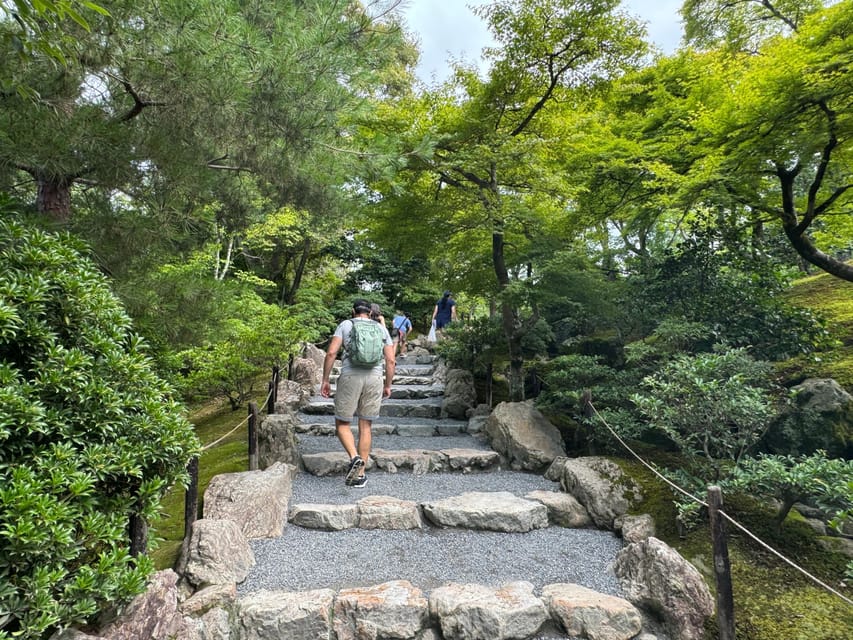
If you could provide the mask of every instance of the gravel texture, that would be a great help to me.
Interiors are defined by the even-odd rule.
[[[237,586],[241,595],[262,589],[296,591],[325,588],[336,590],[351,587],[376,585],[390,580],[405,579],[426,592],[448,582],[472,583],[496,586],[520,579],[532,583],[537,592],[547,584],[566,582],[579,584],[603,593],[622,595],[610,565],[623,543],[611,532],[553,527],[522,533],[510,533],[439,528],[425,523],[423,529],[401,531],[352,529],[332,532],[308,529],[288,524],[281,538],[250,541],[257,562],[245,581]],[[491,492],[508,491],[520,497],[534,490],[559,491],[559,485],[538,474],[501,470],[464,474],[460,472],[427,473],[418,477],[407,471],[392,473],[368,470],[368,484],[363,490],[345,487],[342,476],[320,478],[301,471],[295,479],[290,505],[310,503],[335,504],[352,503],[367,495],[386,495],[422,503],[473,491]],[[491,449],[484,439],[466,434],[447,436],[408,437],[374,434],[372,448],[390,450],[411,449],[438,450],[452,448]],[[299,435],[299,452],[343,451],[335,437]],[[388,418],[380,418],[376,423],[409,421],[413,423],[436,422],[425,418]],[[332,420],[331,416],[300,415],[304,422]],[[442,398],[416,401],[420,404],[439,404]],[[415,401],[384,401],[390,404],[408,404]]]
[[[518,580],[530,581],[538,592],[544,585],[560,582],[576,583],[603,593],[621,595],[617,581],[609,567],[623,543],[613,533],[595,530],[550,527],[525,533],[508,533],[439,528],[426,524],[422,530],[397,531],[353,529],[333,532],[306,529],[288,523],[281,538],[251,541],[257,564],[238,589],[241,594],[263,589],[295,591],[323,588],[339,589],[358,586],[369,586],[396,579],[406,579],[426,592],[447,582],[474,583],[494,586]],[[368,486],[362,490],[345,487],[342,477],[319,478],[303,472],[297,476],[290,504],[316,503],[337,504],[353,502],[367,495],[389,495],[418,502],[425,502],[473,491],[508,491],[521,497],[533,490],[559,490],[559,485],[537,474],[508,471],[477,473],[429,473],[419,476],[408,473],[368,472]],[[456,438],[433,437],[421,439],[433,442]]]
[[[524,533],[507,533],[426,527],[420,530],[395,531],[354,529],[332,532],[319,531],[288,525],[280,538],[251,542],[257,564],[237,590],[242,594],[264,589],[270,590],[301,591],[320,588],[339,589],[374,585],[391,580],[404,579],[427,592],[447,582],[472,583],[496,586],[518,580],[531,581],[537,593],[544,585],[563,582],[576,583],[603,593],[620,595],[618,584],[609,566],[622,543],[611,533],[593,530],[552,527]]]

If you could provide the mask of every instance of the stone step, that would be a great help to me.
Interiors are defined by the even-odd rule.
[[[409,580],[394,578],[382,583],[339,588],[311,588],[301,591],[241,589],[229,608],[243,630],[260,630],[246,637],[271,638],[266,630],[276,630],[275,638],[446,638],[450,640],[480,639],[499,640],[546,640],[584,637],[612,640],[657,639],[656,635],[642,634],[648,623],[637,608],[625,599],[572,583],[560,582],[543,585],[538,596],[534,585],[524,580],[488,585],[451,581],[427,592]],[[228,601],[228,596],[217,594],[206,598]]]
[[[395,376],[392,381],[392,385],[403,385],[407,386],[414,385],[423,385],[428,386],[434,384],[433,378],[429,376],[398,375],[395,371]],[[330,384],[334,387],[339,377],[339,374],[330,375]]]
[[[468,433],[468,422],[446,418],[442,419],[401,417],[383,417],[372,424],[372,432],[374,436],[388,434],[411,437],[446,436],[464,435]],[[318,415],[298,414],[300,421],[296,426],[296,433],[301,434],[320,436],[335,436],[335,423],[333,415]],[[357,424],[353,423],[350,428],[357,433]]]
[[[391,389],[391,399],[408,399],[415,400],[443,396],[444,392],[444,384],[400,385],[394,383]],[[334,394],[334,385],[336,381],[333,381],[333,396]]]
[[[428,365],[400,364],[399,361],[395,369],[395,375],[404,376],[431,377],[434,371],[434,366],[430,364]]]
[[[380,411],[380,416],[400,417],[441,418],[441,409],[443,397],[436,396],[427,398],[414,400],[410,399],[383,399]],[[332,398],[324,398],[320,396],[312,396],[307,404],[300,410],[304,413],[313,415],[317,414],[334,415],[334,402]]]
[[[439,359],[434,354],[424,355],[419,355],[409,354],[407,355],[399,355],[396,360],[397,365],[408,366],[426,365],[431,366]]]
[[[401,469],[410,470],[417,474],[451,471],[460,471],[466,473],[499,468],[502,462],[500,454],[490,450],[462,448],[462,447],[443,449],[412,449],[388,450],[374,447],[366,464],[367,470],[377,469],[394,473]],[[302,464],[308,473],[318,476],[343,475],[349,466],[349,457],[343,450],[303,453],[301,457]]]
[[[534,491],[521,498],[509,492],[470,492],[430,502],[417,502],[386,495],[370,495],[345,504],[298,503],[291,506],[288,519],[291,524],[303,527],[333,531],[353,528],[401,530],[422,528],[428,526],[521,533],[550,526],[590,527],[591,520],[583,508],[568,494],[551,491]]]

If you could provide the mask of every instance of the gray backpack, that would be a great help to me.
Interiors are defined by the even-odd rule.
[[[373,368],[382,361],[384,345],[382,328],[378,322],[372,320],[351,320],[352,327],[347,348],[350,363],[353,367],[362,368]]]

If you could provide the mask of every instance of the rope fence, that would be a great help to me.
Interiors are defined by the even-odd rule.
[[[717,513],[728,522],[745,534],[756,543],[824,589],[838,597],[849,605],[853,605],[853,601],[803,568],[779,552],[754,534],[721,509],[717,509]],[[629,446],[611,427],[593,404],[590,397],[586,396],[584,401],[616,440],[641,463],[665,483],[677,492],[687,497],[705,508],[712,508],[709,504],[671,481],[662,474],[652,465],[646,461]]]
[[[221,443],[231,436],[244,426],[248,425],[247,433],[248,443],[248,466],[250,471],[258,470],[258,437],[257,430],[261,411],[265,410],[267,415],[274,414],[277,398],[280,373],[279,367],[275,366],[272,371],[272,375],[268,385],[268,393],[259,410],[257,403],[253,402],[248,402],[248,411],[246,417],[225,434],[201,448],[199,455],[193,457],[187,466],[187,470],[190,480],[185,493],[184,518],[184,540],[188,539],[193,525],[197,519],[198,508],[199,459],[201,453],[210,449]]]

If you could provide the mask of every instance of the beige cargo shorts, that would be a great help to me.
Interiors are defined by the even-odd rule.
[[[364,373],[356,372],[349,372],[341,375],[337,381],[334,401],[335,417],[344,422],[352,422],[354,417],[372,421],[378,418],[383,394],[383,375],[370,371]]]

